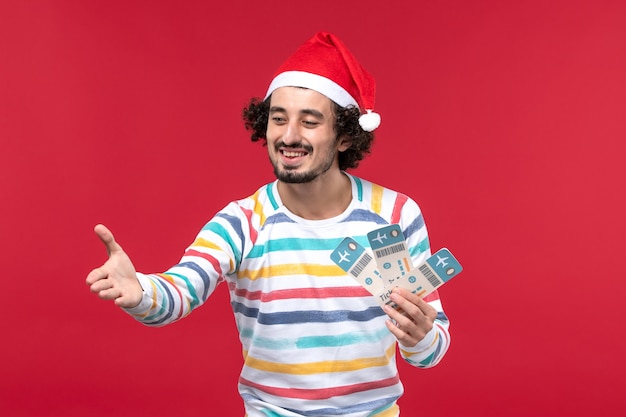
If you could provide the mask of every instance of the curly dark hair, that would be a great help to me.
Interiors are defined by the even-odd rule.
[[[332,105],[331,108],[337,118],[334,127],[338,137],[345,136],[351,138],[351,146],[346,150],[339,153],[339,169],[344,170],[352,168],[356,168],[364,157],[371,152],[371,148],[374,138],[374,134],[363,130],[360,126],[358,122],[360,115],[359,109],[353,106],[342,107],[331,100]],[[270,96],[264,101],[258,98],[252,98],[247,106],[243,109],[242,113],[245,129],[251,132],[251,138],[252,142],[263,141],[264,147],[267,143],[266,134],[269,118]]]

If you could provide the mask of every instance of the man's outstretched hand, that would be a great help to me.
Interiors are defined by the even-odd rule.
[[[130,308],[137,306],[140,302],[142,298],[143,292],[136,275],[136,271],[130,259],[119,244],[115,240],[113,234],[102,223],[95,226],[94,231],[106,247],[109,258],[102,266],[91,271],[86,278],[86,284],[90,286],[90,290],[98,295],[101,299],[110,300],[114,300],[115,304],[121,307]]]

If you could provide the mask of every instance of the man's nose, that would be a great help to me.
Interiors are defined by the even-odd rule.
[[[291,145],[300,143],[301,139],[297,122],[290,122],[285,125],[285,130],[283,134],[282,140],[284,144],[288,146]]]

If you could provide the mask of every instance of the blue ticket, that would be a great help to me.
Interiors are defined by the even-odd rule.
[[[380,290],[384,288],[384,283],[377,268],[371,252],[362,246],[353,239],[348,237],[343,240],[331,254],[331,259],[341,268],[348,273],[373,295],[377,294]]]
[[[374,255],[379,270],[388,284],[397,277],[404,275],[413,268],[412,262],[401,227],[395,223],[375,230],[367,234],[368,239]]]

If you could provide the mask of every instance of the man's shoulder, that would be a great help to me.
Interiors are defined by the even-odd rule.
[[[251,194],[243,198],[231,201],[221,212],[224,213],[236,214],[235,212],[246,214],[249,214],[245,217],[250,217],[250,214],[254,213],[259,216],[263,217],[277,210],[280,205],[280,201],[277,194],[276,187],[276,182],[274,181],[261,186]]]
[[[257,188],[255,192],[242,199],[239,200],[235,203],[245,206],[257,206],[260,204],[264,206],[270,204],[268,205],[276,206],[278,205],[277,200],[276,182],[274,181],[265,184]]]
[[[361,200],[366,200],[365,196],[372,197],[380,196],[380,198],[386,196],[394,199],[397,198],[412,200],[412,198],[406,194],[397,190],[393,187],[385,185],[353,175],[349,174],[352,179],[356,189],[356,197]]]
[[[420,210],[415,200],[408,195],[398,191],[388,186],[384,186],[377,183],[357,176],[351,175],[353,181],[355,193],[354,198],[365,208],[376,213],[391,223],[397,223],[401,221],[401,217],[418,215]]]

